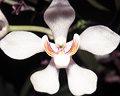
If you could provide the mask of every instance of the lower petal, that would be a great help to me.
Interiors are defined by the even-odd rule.
[[[56,93],[59,89],[59,83],[58,76],[59,72],[55,67],[53,63],[53,60],[51,60],[49,66],[48,64],[47,68],[41,71],[36,72],[33,74],[32,75],[30,79],[32,83],[35,90],[39,92],[44,92],[45,93],[52,94]]]
[[[97,84],[97,77],[95,73],[93,71],[80,67],[76,64],[75,63],[71,58],[71,63],[69,67],[68,68],[67,70],[66,68],[68,78],[68,82],[69,88],[72,93],[72,94],[76,95],[91,94],[96,90]]]

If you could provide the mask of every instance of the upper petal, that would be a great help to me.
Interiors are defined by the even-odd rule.
[[[76,64],[75,63],[71,58],[70,66],[66,69],[67,73],[68,81],[69,88],[73,95],[78,95],[80,96],[85,94],[89,94],[93,93],[96,89],[97,85],[97,77],[95,73],[93,71],[80,67]]]
[[[53,63],[53,60],[51,60],[49,66],[48,64],[47,68],[41,71],[36,72],[33,74],[32,75],[30,79],[32,83],[35,90],[39,92],[43,92],[47,93],[52,94],[56,93],[59,89],[59,79],[58,81],[59,76],[58,78],[59,71],[60,70],[56,69]]]
[[[68,30],[70,26],[74,20],[75,18],[75,14],[74,10],[69,3],[68,0],[53,0],[49,7],[48,8],[45,12],[44,15],[44,19],[45,21],[52,31],[53,33],[54,39],[55,41],[58,36],[64,36],[62,37],[67,38]]]
[[[90,52],[96,55],[103,55],[111,53],[118,45],[120,41],[120,36],[118,35],[110,29],[107,27],[100,25],[96,25],[98,26],[93,26],[86,29],[80,36],[80,49],[82,49]]]
[[[0,9],[0,39],[4,37],[7,33],[8,27],[8,22],[6,18]]]
[[[30,32],[20,31],[14,31],[10,33],[3,38],[0,42],[0,46],[4,53],[14,59],[24,59],[29,57],[37,53],[44,51],[44,49],[42,43],[41,38],[34,34]]]

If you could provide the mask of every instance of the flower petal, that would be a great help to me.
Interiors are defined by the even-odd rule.
[[[74,34],[74,35],[71,47],[72,48],[68,49],[70,50],[65,53],[70,55],[70,56],[75,54],[78,49],[79,45],[79,35],[78,34]]]
[[[52,49],[56,52],[58,52],[58,48],[56,47],[55,43],[50,42],[50,45]]]
[[[64,54],[57,54],[52,58],[54,58],[54,62],[57,68],[67,68],[69,66],[70,60],[70,55],[66,54],[62,53]]]
[[[12,58],[17,59],[25,59],[37,53],[44,51],[44,49],[42,43],[41,38],[34,34],[30,32],[20,31],[14,31],[10,33],[3,38],[0,42],[0,46],[1,48],[4,52],[4,53]]]
[[[93,71],[80,67],[76,64],[75,63],[71,58],[70,66],[69,66],[67,70],[66,68],[68,79],[68,83],[70,91],[74,94],[72,95],[80,95],[80,96],[84,94],[89,94],[93,93],[96,89],[97,81],[97,77],[95,73]]]
[[[73,40],[70,41],[66,43],[65,52],[69,51],[73,43]]]
[[[82,49],[90,52],[96,55],[105,55],[111,53],[118,45],[120,41],[120,36],[118,35],[110,29],[107,27],[100,25],[96,25],[98,26],[93,26],[86,29],[80,36],[80,49]]]
[[[54,39],[55,41],[58,36],[62,36],[66,38],[67,38],[68,30],[73,21],[74,21],[75,17],[75,12],[74,10],[69,3],[68,0],[53,0],[49,7],[48,8],[45,12],[44,15],[44,19],[45,21],[52,31],[53,33]]]
[[[4,37],[7,33],[8,27],[8,22],[6,18],[0,9],[0,39]]]
[[[56,53],[57,54],[51,47],[52,44],[53,46],[52,42],[51,45],[49,41],[48,42],[48,37],[46,35],[42,37],[42,40],[43,46],[45,50],[48,55],[53,57]]]
[[[58,78],[59,70],[55,68],[54,64],[53,63],[53,58],[50,62],[50,63],[47,67],[47,68],[41,71],[36,72],[33,74],[32,75],[30,79],[33,85],[35,90],[39,92],[43,92],[47,93],[52,94],[56,93],[59,89],[59,82]]]

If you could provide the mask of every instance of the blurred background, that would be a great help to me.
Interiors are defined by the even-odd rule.
[[[0,48],[0,96],[51,96],[51,95],[44,93],[39,93],[34,90],[29,79],[32,73],[36,72],[35,71],[44,69],[49,63],[50,57],[45,53],[40,53],[33,56],[27,59],[23,60],[15,60],[11,58],[4,54],[2,50]],[[107,26],[118,34],[120,35],[120,0],[69,0],[70,3],[76,12],[76,18],[74,22],[71,26],[68,35],[68,41],[69,41],[73,38],[73,34],[76,33],[80,34],[88,27],[94,25],[103,25]],[[118,46],[118,48],[110,54],[109,54],[105,56],[99,57],[87,52],[80,50],[73,56],[73,58],[78,65],[85,67],[92,70],[97,74],[98,78],[98,82],[97,89],[93,94],[89,95],[83,95],[86,96],[120,96],[120,46]],[[43,19],[43,15],[45,11],[49,5],[51,1],[52,0],[0,0],[0,7],[2,11],[6,17],[10,25],[28,25],[41,26],[47,28],[48,28]],[[60,82],[61,86],[59,92],[53,95],[54,96],[73,96],[70,92],[68,88],[67,81],[66,73],[64,69],[60,69]],[[32,32],[41,37],[46,34],[43,34],[45,33],[36,32]],[[53,42],[52,38],[50,42]]]

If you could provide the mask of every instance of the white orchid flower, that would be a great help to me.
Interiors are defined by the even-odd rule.
[[[112,51],[116,49],[120,41],[120,36],[107,27],[101,25],[93,26],[88,28],[79,36],[78,34],[74,34],[73,40],[69,42],[67,42],[67,36],[68,30],[70,26],[74,20],[75,16],[75,13],[73,9],[67,0],[53,0],[52,2],[46,11],[44,15],[44,17],[45,21],[52,31],[53,33],[55,43],[50,43],[46,35],[41,38],[30,32],[20,31],[14,31],[5,36],[0,42],[0,46],[1,48],[4,52],[6,54],[12,58],[22,60],[20,59],[25,59],[31,56],[40,52],[44,52],[44,51],[52,58],[49,64],[44,70],[35,72],[31,77],[30,79],[32,83],[35,90],[39,92],[43,92],[51,94],[55,94],[59,89],[60,86],[59,81],[59,69],[61,68],[65,68],[67,73],[68,81],[68,85],[71,92],[74,95],[80,96],[84,94],[90,94],[94,92],[96,90],[97,86],[97,77],[95,73],[89,69],[83,68],[79,66],[73,61],[72,56],[73,55],[75,54],[78,49],[88,51],[96,55],[103,55],[111,53]]]
[[[53,43],[49,43],[47,36],[43,36],[42,39],[34,34],[30,32],[18,31],[14,31],[5,36],[0,42],[0,46],[1,48],[4,52],[6,54],[12,58],[20,60],[21,59],[25,59],[37,53],[46,51],[47,54],[52,57],[52,58],[48,66],[44,70],[36,72],[31,76],[31,81],[33,85],[35,90],[41,92],[45,92],[51,94],[52,94],[56,93],[59,89],[59,69],[62,68],[66,68],[67,75],[68,79],[68,83],[70,90],[74,95],[78,95],[80,96],[84,94],[89,94],[93,93],[96,89],[97,83],[97,78],[96,74],[92,71],[88,69],[83,68],[79,66],[73,61],[72,56],[77,51],[79,46],[79,49],[85,50],[97,55],[103,55],[108,54],[114,50],[118,46],[120,39],[119,35],[118,35],[111,30],[104,26],[100,25],[96,26],[94,26],[87,28],[79,37],[76,33],[72,41],[65,44],[64,47],[59,47],[57,45]]]
[[[0,9],[0,39],[1,39],[7,34],[8,26],[9,25],[7,20],[5,16],[4,15]]]

